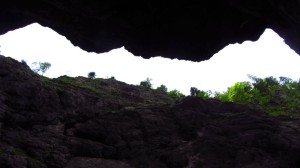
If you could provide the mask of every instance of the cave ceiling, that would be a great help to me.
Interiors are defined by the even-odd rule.
[[[0,34],[23,27],[32,23],[38,23],[44,26],[49,27],[67,38],[75,45],[89,52],[103,53],[123,46],[129,51],[135,55],[147,58],[158,56],[188,60],[199,61],[208,59],[223,48],[229,44],[237,43],[241,43],[246,40],[256,41],[266,28],[271,28],[281,36],[289,46],[299,54],[300,52],[300,0],[294,0],[217,0],[187,1],[149,1],[145,0],[135,1],[111,0],[104,1],[82,0],[41,0],[37,1],[31,0],[11,0],[1,2],[0,9]]]

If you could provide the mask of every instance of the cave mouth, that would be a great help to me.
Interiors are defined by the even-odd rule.
[[[151,78],[153,83],[153,87],[157,87],[163,84],[167,86],[169,90],[177,89],[185,94],[189,94],[190,87],[196,87],[202,90],[224,91],[235,82],[248,80],[247,74],[263,77],[273,76],[277,77],[284,76],[294,79],[298,78],[297,71],[300,64],[300,57],[284,43],[283,39],[270,29],[266,29],[257,42],[246,41],[241,44],[231,44],[224,48],[213,56],[208,60],[199,62],[195,62],[173,59],[162,58],[160,56],[148,59],[144,59],[139,56],[135,56],[129,52],[124,47],[100,54],[86,52],[77,47],[73,46],[65,37],[60,35],[51,29],[35,23],[22,28],[12,31],[0,36],[0,42],[2,55],[8,56],[20,61],[24,60],[30,65],[35,61],[49,62],[53,65],[44,75],[52,78],[63,75],[74,76],[87,76],[88,72],[94,71],[99,78],[108,78],[113,76],[118,80],[131,84],[139,84],[139,82],[147,78]]]

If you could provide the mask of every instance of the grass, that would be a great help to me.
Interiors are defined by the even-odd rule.
[[[75,78],[67,76],[63,76],[53,79],[42,76],[38,76],[38,78],[43,87],[62,92],[72,92],[76,90],[83,91],[82,89],[89,92],[94,93],[102,98],[105,98],[105,103],[110,102],[116,102],[120,104],[120,106],[136,106],[140,108],[150,108],[160,106],[167,106],[171,104],[174,100],[165,93],[161,93],[155,90],[142,87],[141,88],[133,86],[127,85],[124,83],[120,82],[110,79],[103,79],[101,78],[91,79],[83,77],[77,77]],[[161,97],[164,99],[157,99]]]
[[[66,86],[70,86],[74,87],[88,90],[95,93],[99,95],[102,95],[105,94],[97,89],[96,88],[96,83],[94,83],[101,80],[96,80],[95,78],[95,82],[83,83],[84,82],[79,81],[74,78],[66,76],[62,76],[58,78],[52,79],[42,76],[39,77],[39,78],[43,85],[43,86],[48,87],[55,87],[55,85],[57,89],[62,90],[66,89],[65,85]]]
[[[4,152],[1,148],[0,150],[0,155],[1,157],[4,153]]]
[[[287,117],[291,118],[300,119],[300,113],[295,111],[290,111],[283,107],[273,106],[275,107],[262,107],[262,110],[266,112],[269,115],[273,117]]]
[[[277,117],[289,116],[291,115],[286,112],[280,111],[269,111],[267,112],[270,116]]]
[[[49,88],[53,87],[53,81],[49,78],[42,76],[38,76],[38,78],[41,82],[41,83],[44,87]]]
[[[12,151],[14,155],[19,156],[26,158],[29,163],[34,166],[43,165],[41,164],[43,163],[38,160],[28,155],[23,151],[19,149],[15,149]]]
[[[17,155],[15,156],[20,156],[27,157],[27,156],[22,150],[18,149],[14,149],[12,152],[12,154]]]

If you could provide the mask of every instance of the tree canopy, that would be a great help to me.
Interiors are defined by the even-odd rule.
[[[147,78],[146,80],[140,82],[140,86],[143,86],[147,88],[152,88],[152,84],[151,81],[152,79],[151,78]]]
[[[275,78],[271,76],[264,79],[249,75],[252,82],[236,82],[233,86],[229,87],[227,91],[222,93],[218,93],[210,94],[211,92],[207,91],[205,92],[210,98],[214,98],[222,101],[238,103],[243,104],[250,104],[255,105],[265,111],[274,116],[281,116],[300,117],[300,81],[293,81],[292,79],[285,77],[279,77],[279,79]],[[206,94],[197,94],[198,97],[202,97]],[[199,92],[198,88],[196,92]]]
[[[48,70],[49,70],[49,69],[51,66],[52,65],[48,62],[34,62],[33,65],[36,66],[33,70],[33,71],[37,73],[41,72],[43,76],[43,74]]]
[[[96,73],[94,72],[89,72],[88,74],[88,78],[93,79],[95,79],[96,75]]]

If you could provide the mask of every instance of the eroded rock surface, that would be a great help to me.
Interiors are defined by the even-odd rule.
[[[300,168],[300,120],[270,118],[262,112],[244,105],[229,103],[224,103],[214,100],[205,101],[194,97],[187,97],[177,101],[171,99],[163,93],[138,86],[129,85],[110,79],[97,79],[93,80],[82,77],[75,78],[63,77],[51,80],[32,73],[28,67],[12,59],[0,56],[0,168],[18,168],[22,167],[35,168],[87,168],[103,166],[109,168],[197,168],[201,167],[210,168],[220,167],[227,168],[286,168]]]
[[[31,23],[37,22],[44,26],[50,27],[57,32],[65,36],[74,44],[87,51],[104,52],[123,46],[135,55],[142,56],[146,58],[157,56],[197,61],[206,60],[230,43],[242,42],[246,40],[257,40],[266,28],[271,28],[284,38],[287,44],[298,53],[300,53],[300,4],[298,0],[291,0],[287,1],[279,0],[219,0],[185,1],[148,1],[144,0],[136,1],[111,0],[107,1],[75,0],[43,0],[39,1],[31,0],[4,0],[0,6],[0,34],[25,26]]]

